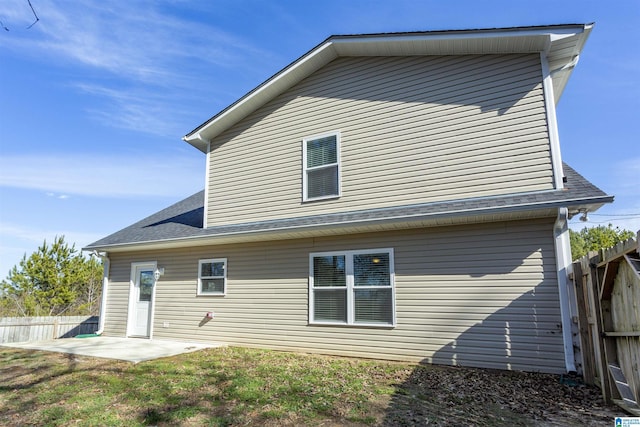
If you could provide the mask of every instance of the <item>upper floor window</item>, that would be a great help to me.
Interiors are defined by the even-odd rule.
[[[198,289],[197,292],[198,295],[225,295],[226,291],[226,258],[221,258],[219,259],[207,259],[199,261]]]
[[[340,195],[340,163],[339,159],[340,155],[340,136],[339,131],[303,139],[303,200],[307,201],[339,197]]]

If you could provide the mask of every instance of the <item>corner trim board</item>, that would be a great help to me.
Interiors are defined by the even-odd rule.
[[[554,189],[561,189],[564,187],[563,180],[564,173],[563,171],[559,137],[554,97],[553,82],[546,55],[543,51],[540,55],[541,64],[542,68],[543,86],[545,109],[547,120],[547,124],[550,143],[550,150],[553,174],[554,184]]]
[[[210,178],[210,171],[211,143],[209,140],[207,143],[207,150],[205,164],[206,162],[205,179],[204,199],[203,214],[203,228],[207,229],[208,225],[208,214],[209,194],[210,186],[209,182]]]

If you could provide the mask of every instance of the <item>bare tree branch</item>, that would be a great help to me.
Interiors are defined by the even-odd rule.
[[[33,27],[39,20],[39,18],[36,13],[34,8],[30,0],[27,0],[28,3],[36,19],[31,25],[26,28],[29,29]]]

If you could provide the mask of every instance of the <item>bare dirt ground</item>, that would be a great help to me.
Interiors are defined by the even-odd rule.
[[[416,368],[402,384],[389,405],[383,424],[390,426],[425,425],[524,425],[545,426],[549,425],[576,426],[613,426],[615,416],[625,416],[621,408],[604,404],[599,388],[583,385],[578,378],[570,378],[554,375],[466,368],[434,367]]]

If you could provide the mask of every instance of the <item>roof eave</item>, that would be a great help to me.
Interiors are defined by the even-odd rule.
[[[445,225],[467,224],[471,218],[474,222],[493,222],[503,220],[514,220],[550,216],[550,211],[567,206],[571,215],[586,210],[592,213],[606,203],[611,203],[614,197],[609,195],[603,196],[550,202],[530,203],[505,206],[484,207],[475,209],[456,210],[399,217],[387,217],[363,220],[266,229],[262,230],[234,232],[214,235],[203,235],[103,245],[92,245],[82,248],[83,251],[104,251],[108,252],[147,249],[159,249],[255,241],[272,240],[285,237],[291,238],[295,235],[300,238],[309,237],[316,235],[327,234],[327,230],[333,230],[333,234],[345,233],[349,234],[372,231],[374,226],[376,231],[393,230],[404,228],[432,227]]]

